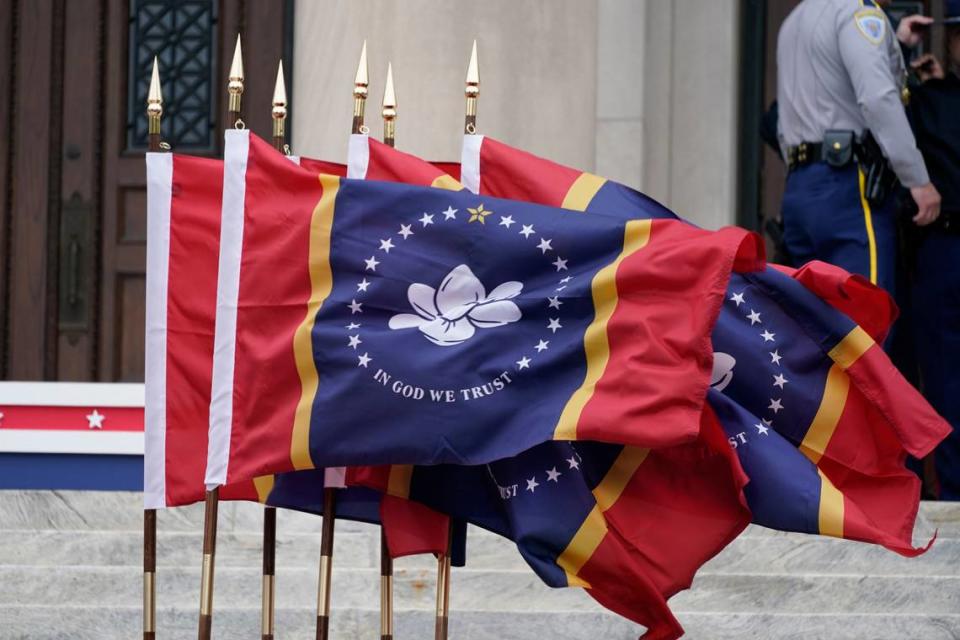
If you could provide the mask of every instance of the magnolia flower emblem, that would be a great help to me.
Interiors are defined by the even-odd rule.
[[[521,282],[511,281],[501,284],[487,294],[483,285],[467,265],[459,265],[448,274],[436,289],[425,284],[415,283],[408,288],[408,299],[416,314],[403,313],[392,316],[388,326],[394,330],[417,328],[430,341],[440,346],[451,346],[465,342],[474,336],[476,329],[499,327],[520,320],[522,314],[518,306],[510,300],[520,294],[523,286]]]
[[[710,386],[718,391],[722,392],[732,381],[734,373],[733,370],[736,364],[736,360],[731,355],[721,352],[714,352],[714,360]]]

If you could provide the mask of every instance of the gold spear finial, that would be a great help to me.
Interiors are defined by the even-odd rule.
[[[384,122],[383,137],[384,142],[390,146],[394,146],[395,131],[395,122],[397,115],[397,103],[392,72],[392,63],[388,63],[388,69],[382,105],[382,117]]]
[[[228,111],[235,114],[238,119],[241,109],[241,97],[244,90],[244,73],[242,59],[241,37],[238,33],[234,54],[232,61],[228,78],[228,90],[229,96]]]
[[[480,79],[478,66],[477,47],[477,41],[474,39],[465,82],[466,109],[465,124],[465,133],[472,134],[476,132],[477,103],[480,92]]]
[[[159,135],[161,119],[163,112],[163,101],[158,68],[158,60],[155,55],[153,64],[151,80],[148,92],[147,103],[148,127],[148,134],[153,135]]]
[[[353,93],[354,97],[354,111],[352,133],[362,133],[364,128],[364,121],[365,103],[368,92],[368,84],[367,43],[364,39],[354,85]]]
[[[287,116],[287,98],[284,80],[282,58],[279,63],[272,104],[273,132],[273,136],[282,144],[285,134],[285,120]]]

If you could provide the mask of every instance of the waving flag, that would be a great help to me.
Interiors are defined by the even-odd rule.
[[[547,440],[591,439],[659,446],[695,439],[710,372],[709,334],[732,268],[755,269],[761,260],[756,236],[742,231],[704,232],[670,220],[626,222],[598,215],[589,220],[542,207],[420,187],[319,176],[289,163],[268,145],[245,132],[228,132],[207,482],[211,486],[280,471],[346,464],[480,463],[513,455]]]
[[[641,469],[642,483],[630,483],[616,504],[632,506],[616,508],[607,514],[608,523],[648,561],[646,569],[664,598],[689,585],[696,570],[748,524],[750,515],[742,501],[742,490],[746,479],[719,423],[705,415],[697,442],[650,453]],[[475,500],[469,484],[488,481],[486,474],[474,475],[471,467],[443,466],[443,478],[435,482],[415,480],[424,473],[432,480],[437,471],[421,471],[419,467],[395,467],[352,469],[347,478],[395,496],[411,497],[445,509],[464,510],[463,504]],[[369,162],[392,168],[380,174],[391,181],[411,182],[431,174],[431,164],[383,145],[369,147]],[[489,503],[480,499],[475,507],[467,511],[475,523],[517,540],[525,548],[543,548],[546,543],[530,532],[520,537],[515,533],[526,529],[523,518],[539,518],[538,514],[527,511],[518,512],[512,527],[491,527]],[[567,462],[592,470],[593,476],[602,477],[612,471],[622,447],[584,444],[578,447],[577,458]],[[437,485],[454,488],[439,501],[431,494]],[[535,480],[542,470],[530,467],[528,477]],[[567,445],[543,444],[535,449],[548,450]],[[419,488],[415,495],[410,493],[410,485]],[[553,500],[564,500],[563,495],[556,495]],[[526,462],[535,458],[520,456]]]
[[[752,481],[745,491],[756,523],[780,529],[837,536],[877,543],[912,556],[911,534],[920,496],[916,478],[904,468],[905,454],[924,455],[947,433],[948,426],[900,375],[877,346],[897,313],[888,296],[837,268],[815,263],[796,271],[772,266],[759,273],[732,275],[724,308],[714,328],[714,391],[709,398]],[[672,215],[664,207],[640,193],[594,175],[563,167],[482,136],[464,137],[462,183],[480,193],[548,203],[560,202],[578,210],[617,213],[627,219]],[[862,328],[841,311],[865,324]]]
[[[148,308],[145,440],[145,508],[159,508],[185,505],[203,500],[209,418],[223,170],[223,161],[176,154],[148,154],[149,211],[147,304]],[[223,486],[220,499],[254,501],[318,514],[322,512],[324,486],[343,487],[343,472],[329,471],[324,479],[323,471],[270,475]],[[391,548],[395,557],[424,552],[445,552],[447,545],[448,518],[417,506],[391,505],[393,538],[402,541]],[[375,523],[380,521],[380,496],[370,491],[352,488],[341,492],[336,505],[336,517]],[[304,158],[293,160],[316,171],[345,173],[346,166]]]

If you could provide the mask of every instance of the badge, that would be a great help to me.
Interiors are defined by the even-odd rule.
[[[874,45],[878,45],[883,41],[886,28],[886,19],[882,11],[872,8],[863,9],[855,13],[854,19],[858,29],[865,38]]]

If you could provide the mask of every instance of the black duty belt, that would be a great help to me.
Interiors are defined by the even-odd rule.
[[[862,154],[863,148],[854,131],[847,130],[827,130],[824,134],[824,139],[819,142],[804,142],[787,148],[787,163],[790,170],[809,164],[822,161],[836,168],[840,168],[849,164]]]

